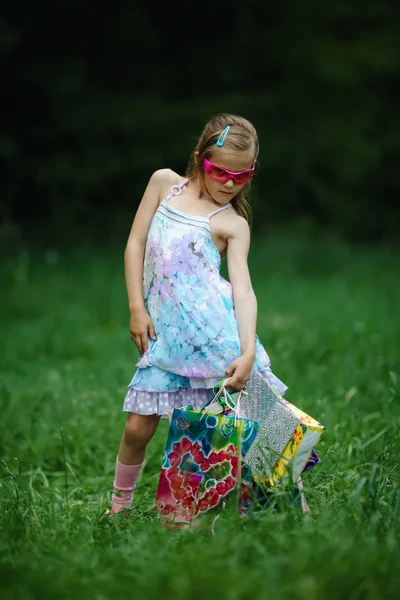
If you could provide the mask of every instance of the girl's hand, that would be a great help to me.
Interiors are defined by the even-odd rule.
[[[152,319],[144,308],[131,311],[130,324],[130,334],[141,355],[148,350],[148,334],[153,340],[157,339]]]
[[[249,378],[251,370],[253,365],[254,359],[254,355],[242,355],[234,361],[229,366],[226,370],[226,376],[232,376],[226,384],[226,387],[231,388],[236,391],[242,389],[246,384]]]

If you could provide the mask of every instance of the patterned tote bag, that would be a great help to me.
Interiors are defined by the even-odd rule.
[[[232,500],[236,505],[237,510],[244,511],[248,509],[248,505],[241,506],[242,492],[242,460],[249,450],[258,432],[258,423],[245,418],[207,412],[207,406],[200,411],[193,410],[189,407],[173,410],[162,465],[156,499],[156,509],[164,526],[171,527],[186,527],[191,525],[195,520],[218,513],[228,500]]]

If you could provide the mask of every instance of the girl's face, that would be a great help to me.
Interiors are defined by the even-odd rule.
[[[227,148],[215,146],[208,160],[212,163],[233,172],[251,169],[254,159],[254,150],[250,149],[245,151],[234,151]],[[231,178],[225,183],[218,182],[210,178],[205,171],[203,165],[199,165],[203,176],[204,187],[208,194],[218,203],[222,205],[229,202],[239,193],[246,183],[236,186]]]

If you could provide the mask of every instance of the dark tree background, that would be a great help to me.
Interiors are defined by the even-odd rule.
[[[217,112],[238,112],[252,121],[258,130],[261,144],[259,171],[252,196],[256,230],[286,221],[311,224],[312,230],[334,229],[345,237],[365,241],[380,241],[397,236],[399,224],[398,200],[400,188],[398,170],[400,119],[397,103],[399,88],[399,57],[398,12],[393,3],[377,0],[324,2],[313,0],[267,3],[263,1],[200,4],[183,2],[161,3],[123,0],[113,3],[96,3],[89,0],[72,0],[68,2],[32,1],[3,3],[0,36],[3,58],[1,156],[3,162],[1,209],[3,235],[18,231],[23,240],[35,235],[61,240],[73,227],[77,240],[91,231],[107,236],[126,234],[151,172],[166,166],[183,173],[196,139],[208,117]]]

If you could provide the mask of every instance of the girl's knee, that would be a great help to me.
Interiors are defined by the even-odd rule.
[[[138,416],[133,414],[129,416],[125,425],[124,433],[125,443],[138,447],[145,447],[153,436],[159,421],[151,418],[135,418]]]

